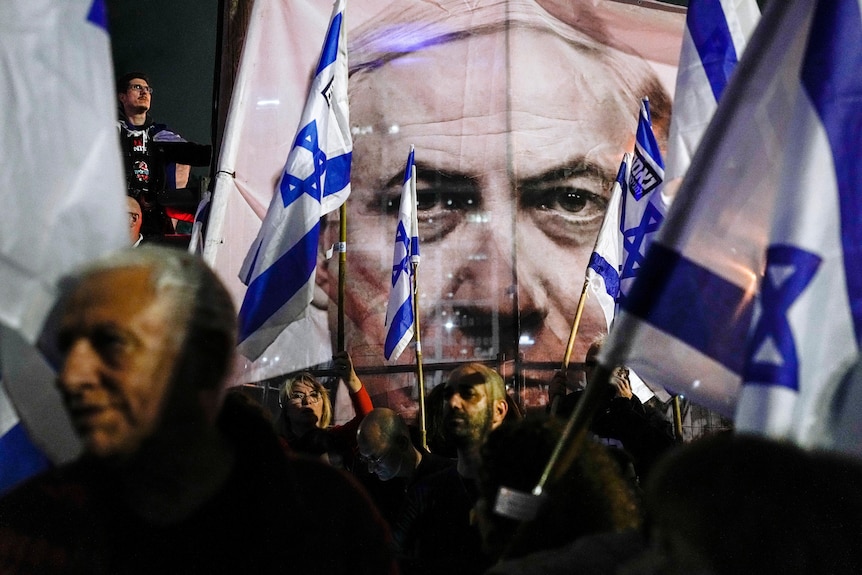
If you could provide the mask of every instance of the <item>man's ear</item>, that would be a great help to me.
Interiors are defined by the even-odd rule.
[[[503,422],[508,412],[508,402],[504,399],[499,399],[494,402],[492,417],[492,426],[496,427]]]

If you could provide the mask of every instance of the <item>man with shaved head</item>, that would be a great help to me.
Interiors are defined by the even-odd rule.
[[[374,473],[382,482],[397,479],[405,480],[404,490],[416,481],[429,474],[451,466],[454,462],[448,459],[417,448],[412,441],[409,428],[399,414],[388,408],[376,408],[367,415],[358,429],[357,440],[361,459],[367,466],[369,472]]]
[[[357,437],[360,459],[367,467],[369,476],[365,478],[363,482],[384,517],[391,522],[397,518],[405,499],[405,495],[410,487],[424,478],[440,471],[454,466],[454,460],[428,451],[415,445],[411,436],[410,429],[399,414],[388,408],[376,408],[365,417],[359,427]]]
[[[490,567],[490,557],[483,553],[478,529],[472,519],[474,506],[478,499],[477,479],[480,460],[480,448],[489,432],[502,424],[509,412],[505,384],[499,373],[482,363],[468,363],[453,370],[444,384],[443,424],[445,437],[457,448],[457,466],[437,473],[416,483],[409,491],[403,508],[393,528],[393,533],[403,573],[457,573],[461,574],[482,573]]]

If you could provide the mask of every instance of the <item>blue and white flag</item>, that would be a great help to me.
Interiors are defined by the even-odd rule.
[[[406,166],[399,211],[399,217],[395,235],[391,289],[387,309],[385,324],[387,328],[384,352],[386,360],[395,361],[414,337],[416,326],[414,311],[414,274],[420,258],[418,230],[416,188],[416,172],[414,162],[414,149],[411,147]]]
[[[621,199],[627,188],[632,155],[627,152],[622,159],[596,242],[588,264],[586,276],[591,289],[604,313],[609,331],[615,317],[620,288],[620,273],[622,257],[621,234],[619,227]]]
[[[204,191],[195,212],[194,220],[188,249],[189,253],[203,255],[203,242],[205,225],[208,219],[211,200],[211,191]]]
[[[51,467],[51,463],[47,457],[33,442],[26,431],[5,391],[2,380],[0,383],[0,496],[9,489],[25,479]]]
[[[684,176],[692,157],[715,110],[719,99],[760,17],[756,0],[690,0],[688,4],[685,29],[678,68],[669,135],[666,164],[666,182]]]
[[[629,172],[628,188],[622,198],[620,226],[623,246],[620,279],[620,298],[624,299],[628,294],[642,264],[648,247],[664,218],[666,207],[661,197],[661,190],[664,179],[664,166],[660,150],[651,125],[648,99],[644,98],[641,104],[633,158]]]
[[[0,346],[3,356],[3,385],[11,403],[0,398],[0,468],[6,481],[6,470],[18,469],[17,479],[44,466],[44,457],[26,445],[30,441],[56,464],[73,458],[80,448],[54,385],[55,373],[33,369],[39,355],[35,348],[46,316],[58,295],[58,278],[86,262],[129,243],[124,174],[116,125],[116,94],[105,0],[6,0],[0,4],[0,166],[0,314]]]
[[[248,287],[239,314],[240,329],[238,350],[249,359],[256,360],[289,324],[305,315],[313,296],[321,217],[344,203],[350,191],[350,169],[352,153],[347,90],[347,53],[344,14],[345,0],[336,0],[326,38],[293,145],[262,226],[246,257],[239,276]]]
[[[629,298],[625,300],[600,359],[605,365],[625,364],[704,405],[735,418],[736,429],[792,439],[803,445],[816,444],[824,434],[821,414],[837,382],[858,359],[862,323],[862,177],[858,156],[862,145],[862,106],[858,105],[862,87],[862,19],[859,0],[796,0],[770,3],[725,92],[665,222],[653,244]]]

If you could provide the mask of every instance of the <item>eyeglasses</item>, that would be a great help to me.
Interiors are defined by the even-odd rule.
[[[321,396],[320,392],[316,391],[312,391],[306,394],[302,392],[293,392],[289,394],[288,399],[290,402],[297,403],[302,403],[304,399],[310,404],[316,404],[321,400]]]
[[[152,94],[153,90],[150,86],[146,86],[138,84],[129,85],[128,90],[135,90],[139,92],[144,93]]]
[[[363,463],[368,466],[369,470],[379,467],[384,458],[388,455],[390,449],[386,449],[380,456],[376,457],[367,457],[359,453],[359,460]]]

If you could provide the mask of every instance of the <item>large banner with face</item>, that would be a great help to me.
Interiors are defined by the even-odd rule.
[[[522,391],[538,388],[562,362],[590,256],[623,153],[632,151],[641,99],[649,97],[653,124],[661,146],[666,142],[676,69],[684,25],[685,9],[661,2],[616,0],[443,0],[439,2],[347,0],[350,119],[353,140],[352,191],[347,203],[347,256],[343,310],[345,344],[375,403],[410,412],[415,396],[414,353],[410,348],[397,359],[402,371],[384,362],[385,317],[392,276],[392,251],[405,163],[412,144],[415,148],[419,229],[422,258],[418,273],[419,324],[424,367],[431,384],[456,363],[479,360],[496,366]],[[220,160],[204,255],[232,289],[239,305],[245,291],[236,274],[264,216],[294,137],[332,8],[327,0],[259,0],[255,5],[231,104]],[[326,365],[335,347],[338,318],[339,257],[326,259],[326,251],[338,241],[339,215],[327,215],[321,236],[315,298],[308,316],[287,329],[258,361],[240,361],[238,383],[256,382],[311,366]],[[571,360],[581,361],[590,342],[607,329],[601,308],[588,298]]]

